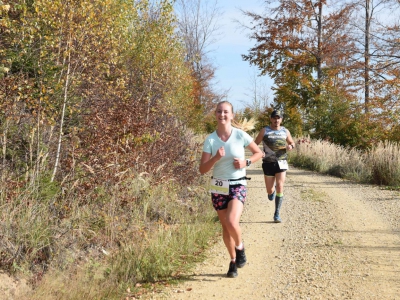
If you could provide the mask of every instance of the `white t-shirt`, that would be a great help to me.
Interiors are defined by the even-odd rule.
[[[251,136],[242,130],[232,127],[232,133],[228,140],[225,142],[220,139],[215,131],[208,136],[205,141],[203,147],[203,152],[209,153],[213,156],[215,155],[219,148],[223,146],[225,150],[225,156],[220,159],[214,166],[213,171],[213,178],[224,179],[238,179],[246,176],[246,168],[236,169],[233,164],[234,158],[245,159],[245,148],[254,140]],[[246,180],[240,180],[238,181],[231,181],[230,184],[240,184],[245,185],[247,184]]]

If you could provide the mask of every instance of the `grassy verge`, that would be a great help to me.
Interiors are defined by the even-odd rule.
[[[377,184],[387,188],[396,189],[400,189],[400,148],[398,144],[389,142],[380,142],[374,147],[367,151],[362,151],[355,149],[350,149],[333,144],[327,141],[315,140],[311,140],[306,137],[296,139],[296,147],[295,151],[290,152],[290,163],[295,166],[308,169],[327,174],[332,175],[362,183]]]
[[[215,213],[210,204],[209,196],[203,185],[188,187],[181,187],[173,182],[153,187],[150,178],[136,174],[127,177],[132,178],[112,187],[100,186],[84,199],[75,199],[72,193],[64,192],[56,186],[48,186],[45,190],[31,187],[19,193],[13,202],[2,198],[0,215],[1,237],[1,268],[11,273],[26,276],[34,288],[27,299],[119,299],[126,296],[132,296],[162,288],[163,283],[178,279],[193,267],[194,263],[203,259],[204,250],[211,245],[220,228],[215,221]]]

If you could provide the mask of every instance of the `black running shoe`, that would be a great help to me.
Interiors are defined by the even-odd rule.
[[[234,262],[230,262],[229,269],[227,275],[227,277],[232,278],[234,278],[238,276],[236,263]]]
[[[245,253],[245,249],[244,248],[241,250],[235,249],[236,253],[236,265],[238,268],[242,268],[246,263],[247,261]]]

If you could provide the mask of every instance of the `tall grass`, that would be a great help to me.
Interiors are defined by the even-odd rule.
[[[312,170],[356,181],[362,183],[368,183],[396,187],[400,187],[400,145],[390,142],[381,142],[371,149],[367,151],[363,151],[352,148],[348,148],[333,144],[327,141],[317,140],[312,140],[307,137],[296,138],[296,150],[290,153],[290,162],[295,166]]]
[[[44,189],[37,187],[49,184],[43,181],[41,185],[30,186],[19,193],[13,201],[2,198],[0,214],[0,268],[11,273],[26,274],[34,288],[27,299],[120,299],[130,290],[132,295],[137,291],[136,284],[176,278],[191,268],[193,263],[202,258],[202,254],[219,230],[219,226],[215,221],[215,213],[209,200],[209,196],[200,177],[198,186],[183,187],[174,181],[160,185],[153,185],[152,179],[146,174],[127,174],[124,180],[113,186],[101,185],[83,199],[75,199],[76,195],[71,191],[62,190],[54,184]]]
[[[370,166],[371,172],[372,182],[380,185],[395,186],[400,187],[400,145],[395,143],[387,142],[379,142],[377,146],[366,156],[365,160],[366,164]]]

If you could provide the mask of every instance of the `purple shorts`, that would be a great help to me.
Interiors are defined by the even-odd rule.
[[[227,208],[229,202],[234,199],[238,199],[240,201],[244,204],[246,200],[247,190],[246,186],[239,184],[235,185],[230,185],[229,190],[229,195],[225,195],[214,193],[211,194],[213,206],[214,206],[215,210],[222,210]]]

